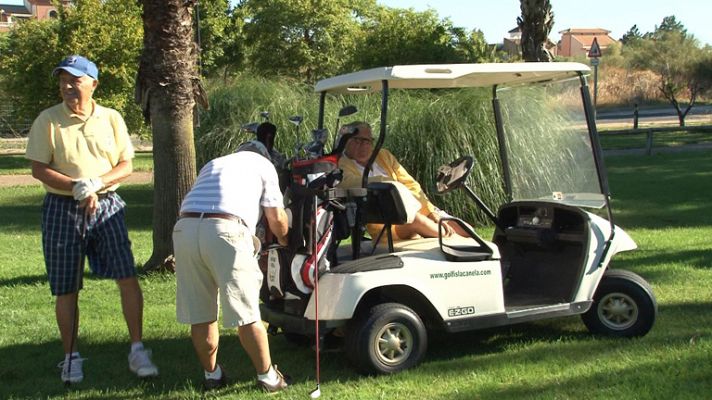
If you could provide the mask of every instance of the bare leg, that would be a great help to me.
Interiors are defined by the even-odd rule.
[[[271,365],[271,360],[268,340],[265,327],[260,320],[256,322],[238,327],[238,332],[241,344],[250,357],[257,374],[262,374],[267,372]]]
[[[219,331],[217,321],[213,321],[213,322],[191,325],[191,336],[196,353],[202,366],[206,371],[211,372],[215,371],[217,364],[217,354],[219,343]]]
[[[120,292],[121,298],[122,309],[127,325],[131,342],[137,342],[142,340],[142,324],[143,296],[136,276],[128,278],[117,280]]]
[[[400,239],[411,239],[417,234],[423,237],[429,238],[438,237],[438,225],[433,221],[422,214],[418,213],[412,223],[400,225],[396,225],[396,233]]]
[[[78,332],[78,325],[79,317],[78,306],[76,309],[76,316],[75,313],[76,302],[78,299],[78,293],[70,293],[72,294],[61,295],[56,297],[55,310],[56,318],[65,354],[77,351],[77,343],[76,336]],[[72,348],[72,328],[74,328],[75,339]],[[75,317],[73,322],[73,316]]]
[[[459,224],[453,221],[449,221],[445,222],[457,235],[465,237],[469,237],[470,236],[468,232],[463,229]]]

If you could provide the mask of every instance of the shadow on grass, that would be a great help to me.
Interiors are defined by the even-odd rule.
[[[497,374],[513,365],[545,365],[563,359],[574,365],[594,362],[599,359],[637,356],[628,352],[654,351],[669,352],[670,346],[688,344],[695,333],[712,325],[711,302],[678,304],[660,307],[660,314],[665,317],[665,326],[654,327],[649,335],[640,339],[613,339],[593,336],[580,327],[584,325],[575,317],[466,333],[432,335],[424,362],[414,370],[390,377],[373,378],[360,376],[350,367],[342,353],[326,353],[322,355],[322,382],[369,384],[369,380],[413,380],[413,375],[445,378],[450,375],[473,374]],[[84,398],[199,397],[202,374],[186,330],[185,337],[145,340],[146,345],[153,350],[154,359],[160,370],[160,377],[140,381],[128,371],[126,358],[128,350],[128,343],[105,342],[98,343],[89,338],[80,339],[81,356],[88,358],[84,365],[85,381],[68,389]],[[61,360],[61,345],[57,339],[43,343],[13,345],[0,348],[0,359],[4,360],[0,373],[0,398],[40,398],[64,396],[67,392],[59,378],[59,369],[54,366]],[[482,398],[527,398],[548,393],[566,393],[566,387],[571,384],[572,396],[580,385],[593,388],[607,387],[616,394],[616,385],[630,384],[666,376],[660,369],[671,368],[667,360],[627,368],[623,362],[605,373],[597,373],[563,381],[558,378],[558,372],[543,376],[539,385],[526,381],[499,387],[484,387],[462,388],[451,396],[457,399]],[[219,361],[223,363],[231,378],[229,387],[213,394],[238,396],[258,393],[254,387],[254,371],[235,334],[221,335]],[[310,349],[289,344],[283,337],[270,337],[270,344],[274,361],[295,379],[295,395],[314,383],[314,352]],[[699,378],[709,373],[707,354],[685,351],[678,355],[674,369],[688,371],[674,378],[687,389],[711,384]],[[663,386],[664,398],[677,398],[672,392],[674,384]],[[698,315],[702,320],[691,326],[683,321],[691,315]]]
[[[152,350],[154,361],[159,369],[159,377],[141,380],[129,371],[127,359],[129,343],[93,343],[89,340],[80,340],[80,353],[85,359],[83,367],[84,381],[66,388],[60,379],[60,369],[55,366],[63,359],[60,342],[55,340],[44,343],[15,345],[0,348],[0,356],[4,361],[0,370],[0,398],[38,398],[65,397],[71,392],[77,392],[74,396],[84,398],[102,398],[141,399],[149,397],[178,398],[202,398],[202,369],[194,353],[187,331],[184,338],[145,340],[145,345]],[[238,395],[242,392],[255,394],[261,391],[255,387],[255,372],[240,345],[237,337],[233,335],[221,335],[219,360],[224,365],[229,378],[229,387],[211,393],[211,397],[225,394]],[[291,374],[297,384],[314,379],[301,363],[287,360],[281,356],[286,350],[275,345],[272,352],[281,369]]]
[[[34,275],[17,276],[5,279],[0,278],[0,289],[5,287],[9,288],[17,286],[33,286],[39,284],[48,284],[47,275],[43,273],[44,274]],[[88,270],[88,263],[85,262],[85,266],[84,273],[82,278],[85,283],[93,281],[105,280],[110,279],[97,276]],[[136,268],[139,279],[146,277],[140,265],[136,265]]]
[[[712,175],[712,162],[711,151],[695,153],[665,154],[647,157],[616,157],[607,159],[609,181],[613,198],[613,208],[617,223],[626,228],[656,228],[712,226],[712,216],[709,212],[712,195],[712,185],[700,184],[709,180]]]
[[[531,366],[535,368],[555,362],[563,357],[573,368],[592,363],[597,359],[636,358],[642,352],[666,353],[674,346],[690,349],[674,351],[674,367],[668,358],[625,367],[626,363],[618,363],[605,373],[583,374],[572,379],[562,379],[558,370],[535,383],[503,377],[506,384],[496,387],[481,387],[461,388],[443,398],[472,399],[570,398],[581,396],[577,388],[586,387],[600,390],[597,396],[590,392],[591,398],[616,398],[629,397],[633,393],[640,398],[694,398],[702,393],[708,393],[712,385],[708,378],[710,373],[708,352],[695,351],[696,341],[703,336],[709,336],[712,316],[709,312],[712,302],[660,305],[658,321],[649,334],[642,338],[611,338],[591,334],[586,331],[569,331],[568,323],[583,324],[577,316],[561,320],[526,324],[477,332],[443,336],[432,340],[425,362],[420,368],[422,373],[447,379],[449,375],[479,375],[496,374],[507,365]],[[504,351],[509,348],[540,342],[562,342],[555,346],[536,346],[517,351]],[[669,370],[676,375],[668,382],[659,382],[661,376],[670,376]],[[636,393],[636,387],[653,389],[649,392]],[[701,319],[690,322],[691,314]]]
[[[680,264],[689,265],[697,269],[704,270],[712,270],[712,247],[691,250],[671,251],[657,251],[639,252],[634,256],[628,258],[619,265],[625,265],[627,269],[644,270],[649,266],[658,266],[662,264]],[[676,279],[677,272],[673,271],[667,271],[657,268],[656,272],[648,271],[645,272],[645,277],[653,282],[660,283],[663,279],[667,281],[672,281]]]

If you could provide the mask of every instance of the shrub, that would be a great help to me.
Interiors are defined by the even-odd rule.
[[[389,122],[385,147],[392,151],[408,171],[419,181],[436,205],[469,221],[484,222],[486,218],[476,211],[460,191],[441,197],[434,194],[434,179],[438,167],[466,154],[475,155],[477,166],[469,183],[489,206],[497,206],[504,197],[503,188],[491,182],[501,182],[498,152],[494,135],[488,132],[494,129],[490,108],[490,90],[477,90],[411,91],[392,91],[389,103]],[[244,124],[261,120],[260,112],[269,111],[271,122],[279,127],[275,146],[289,157],[294,155],[294,148],[297,143],[306,141],[310,131],[317,125],[318,111],[318,96],[311,87],[286,80],[272,80],[243,76],[233,81],[214,81],[209,84],[210,109],[200,113],[200,125],[196,132],[196,153],[199,167],[211,159],[234,151],[241,143],[254,137],[240,128]],[[380,96],[331,96],[327,98],[324,125],[333,134],[339,109],[346,104],[354,104],[359,109],[358,113],[345,119],[340,123],[361,120],[371,123],[375,135],[379,133],[380,110]],[[304,121],[298,132],[287,119],[290,115],[302,114]]]

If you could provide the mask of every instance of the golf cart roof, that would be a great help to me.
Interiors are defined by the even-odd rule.
[[[553,81],[576,77],[589,72],[590,68],[586,64],[567,62],[530,62],[528,63],[501,63],[455,64],[407,65],[375,68],[341,75],[319,81],[315,87],[315,92],[323,92],[349,94],[368,93],[381,90],[382,80],[389,80],[389,88],[420,89],[475,87],[486,87],[494,85],[505,85],[510,86],[524,83]]]

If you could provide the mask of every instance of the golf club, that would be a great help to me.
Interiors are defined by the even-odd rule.
[[[67,379],[64,383],[66,388],[70,388],[71,382],[69,378],[71,375],[72,359],[72,355],[77,334],[78,316],[78,302],[79,290],[82,280],[84,262],[85,242],[86,233],[88,221],[85,211],[81,211],[82,219],[82,227],[80,233],[80,238],[81,242],[80,247],[80,255],[77,269],[76,290],[76,294],[73,314],[72,317],[72,325],[69,350],[70,348],[69,364],[67,368]]]
[[[339,110],[338,116],[336,122],[336,127],[334,131],[335,137],[337,137],[339,132],[339,128],[340,120],[341,117],[347,116],[355,114],[358,111],[355,105],[348,105],[343,107]]]
[[[315,327],[316,361],[316,389],[310,393],[310,398],[319,398],[321,394],[320,387],[320,354],[321,340],[319,328],[319,308],[318,285],[319,275],[318,270],[319,266],[318,261],[317,236],[317,204],[318,200],[317,196],[314,196],[312,211],[312,255],[314,258],[314,286],[315,308]]]
[[[303,120],[303,117],[299,115],[294,115],[296,116],[290,116],[288,119],[291,123],[295,125],[295,138],[296,142],[295,149],[295,156],[299,157],[299,153],[302,146],[302,143],[299,132],[299,128]]]
[[[260,113],[261,118],[262,117],[264,122],[268,122],[269,120],[270,113],[267,111],[263,111],[261,112]]]

